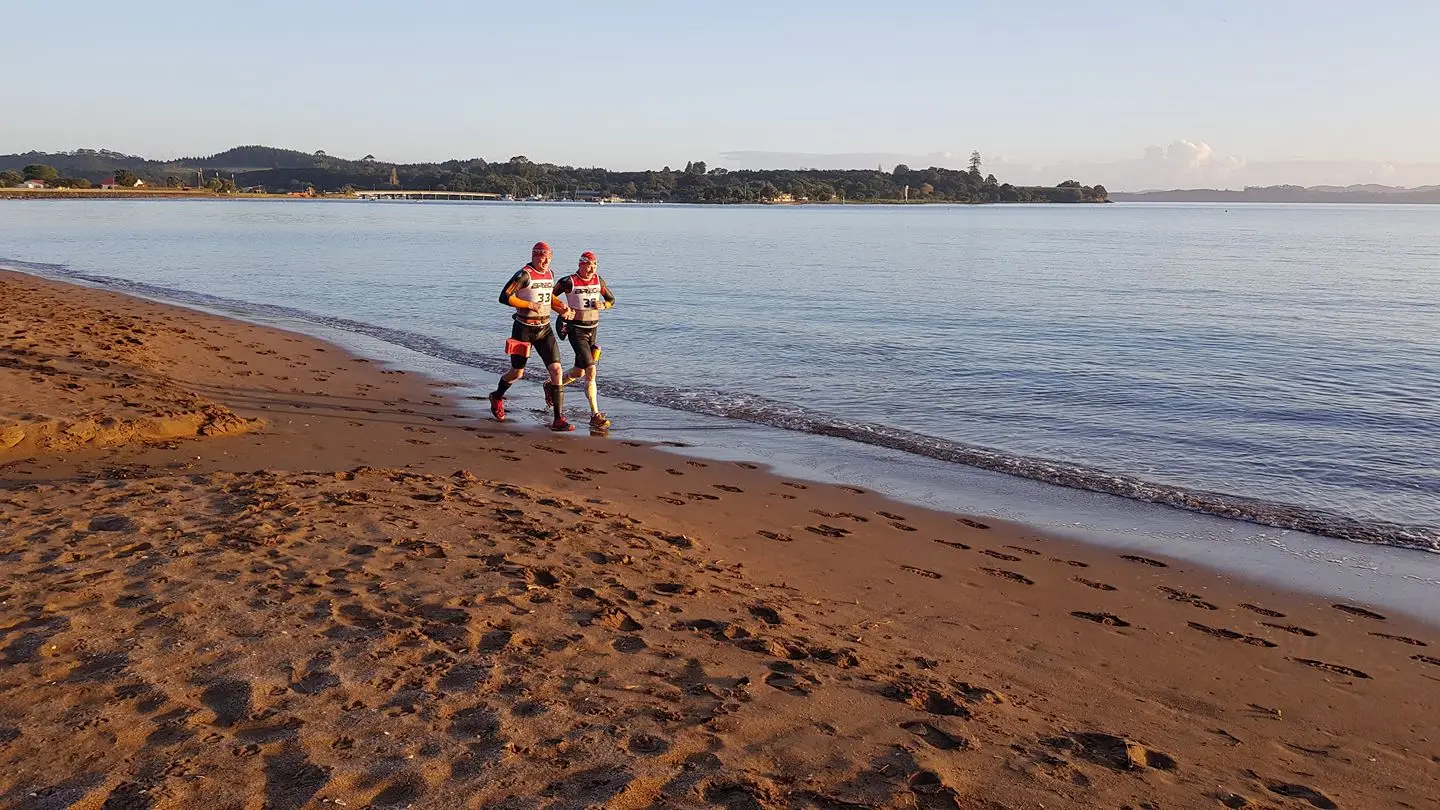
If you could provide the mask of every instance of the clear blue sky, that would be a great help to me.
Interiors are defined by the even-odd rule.
[[[714,165],[857,165],[903,159],[918,163],[957,163],[978,148],[1001,176],[1076,171],[1119,188],[1290,171],[1298,182],[1363,181],[1366,171],[1399,184],[1440,181],[1440,2],[1429,0],[1210,2],[818,2],[779,0],[701,4],[666,2],[378,2],[115,3],[10,0],[2,17],[9,40],[0,47],[0,152],[100,147],[160,158],[212,153],[236,144],[255,143],[405,161],[477,156],[500,160],[519,154],[550,162],[638,169],[702,159]]]

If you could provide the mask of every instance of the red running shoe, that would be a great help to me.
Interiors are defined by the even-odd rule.
[[[504,399],[493,392],[488,396],[492,414],[497,421],[505,421],[506,417]]]
[[[562,432],[575,431],[575,426],[562,416],[551,423],[549,427],[552,431]]]

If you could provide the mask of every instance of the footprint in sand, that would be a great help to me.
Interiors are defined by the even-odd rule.
[[[1440,666],[1440,658],[1438,658],[1426,655],[1417,655],[1410,657],[1417,662],[1428,664],[1434,666]]]
[[[1295,658],[1288,658],[1290,661],[1314,668],[1359,679],[1370,679],[1369,675],[1361,670],[1311,659]]]
[[[966,518],[958,518],[957,521],[964,525],[977,529],[985,530],[992,528],[987,524]]]
[[[835,538],[843,537],[852,533],[848,530],[823,524],[818,526],[810,526],[804,527],[809,531],[818,535]]]
[[[907,565],[900,565],[901,569],[930,579],[941,579],[942,575],[936,572],[920,568]]]
[[[710,494],[702,493],[686,493],[687,497],[693,500],[703,500],[712,501],[719,500],[719,497]]]
[[[794,538],[789,535],[766,530],[758,530],[757,534],[771,540],[783,542],[793,542]]]
[[[1111,613],[1097,612],[1074,611],[1069,614],[1074,617],[1109,626],[1120,627],[1129,627],[1130,623]]]
[[[1261,622],[1262,626],[1305,637],[1315,637],[1319,634],[1314,631],[1295,625],[1284,625],[1267,622]]]
[[[1034,581],[1024,575],[1014,572],[1001,569],[983,567],[978,569],[988,574],[1015,582],[1028,585],[1033,585]]]
[[[892,527],[905,532],[914,532],[918,530],[915,527],[898,521],[891,521],[890,524]]]
[[[1135,741],[1100,732],[1073,732],[1065,736],[1044,741],[1052,747],[1073,752],[1082,759],[1118,771],[1132,771],[1145,768],[1167,771],[1176,771],[1179,765],[1170,755],[1151,749]]]
[[[1157,590],[1167,595],[1167,599],[1171,601],[1177,601],[1189,604],[1202,609],[1212,611],[1218,610],[1217,606],[1202,599],[1197,595],[1167,586],[1157,586]]]
[[[715,484],[713,487],[726,492],[735,493],[743,493],[744,491],[742,488],[725,484]]]
[[[764,679],[766,684],[779,690],[802,697],[808,696],[811,691],[811,686],[819,683],[818,679],[811,675],[803,669],[789,662],[781,661],[770,664],[771,671]]]
[[[831,512],[820,509],[811,509],[810,512],[819,516],[827,518],[843,518],[858,522],[864,523],[870,521],[866,517],[847,512]]]
[[[1371,632],[1370,635],[1381,638],[1419,647],[1424,647],[1428,646],[1426,642],[1408,637],[1376,632]]]
[[[1272,793],[1290,798],[1302,799],[1320,810],[1335,810],[1339,807],[1335,802],[1323,794],[1307,786],[1288,783],[1270,783],[1265,786]]]
[[[899,726],[906,731],[919,737],[930,746],[942,750],[958,750],[968,748],[970,744],[964,738],[953,735],[925,721],[910,721]]]
[[[638,636],[628,635],[617,638],[612,644],[612,648],[618,652],[630,654],[639,652],[649,648],[644,640]]]
[[[549,446],[544,444],[534,445],[537,449],[554,454],[558,454],[560,455],[567,454],[567,451]]]
[[[631,738],[627,746],[630,752],[639,756],[655,756],[664,753],[670,749],[670,744],[662,738],[645,734],[640,734]]]
[[[1239,606],[1258,614],[1274,618],[1285,618],[1286,614],[1248,603],[1243,603]]]
[[[970,550],[972,546],[956,541],[950,541],[939,539],[934,539],[933,542],[953,548],[964,550]]]
[[[687,465],[699,468],[703,468],[709,465],[704,463],[696,461],[690,460],[685,462]]]
[[[810,488],[806,485],[792,482],[782,482],[781,481],[782,485],[796,489],[804,490]]]
[[[839,488],[843,489],[854,494],[865,494],[866,490],[860,488],[847,485],[839,485]]]
[[[750,469],[752,470],[759,469],[758,465],[748,463],[744,462],[736,462],[736,465],[745,469]]]
[[[610,606],[601,609],[594,614],[588,622],[593,625],[599,625],[627,632],[633,632],[643,629],[640,624],[624,611],[616,607]]]
[[[1069,565],[1069,566],[1081,568],[1088,568],[1089,564],[1084,562],[1072,560],[1067,560],[1060,558],[1055,558],[1053,557],[1048,559],[1051,562]]]
[[[1076,576],[1071,580],[1093,589],[1105,591],[1116,591],[1117,587],[1104,583]]]
[[[904,521],[908,519],[903,516],[882,510],[880,510],[875,513],[890,520],[899,521]]]
[[[666,496],[657,496],[658,499],[673,505],[685,505],[687,501]]]
[[[1006,545],[1005,547],[1029,555],[1039,556],[1041,552],[1031,549],[1015,545]]]
[[[683,476],[684,474],[683,472],[672,468],[666,470],[667,473],[672,475],[679,476]]]
[[[1169,566],[1165,563],[1157,560],[1135,555],[1121,555],[1121,558],[1133,562],[1153,567],[1165,568]]]
[[[1265,639],[1247,635],[1233,630],[1212,627],[1192,621],[1186,623],[1189,627],[1213,637],[1229,640],[1238,640],[1250,645],[1268,648],[1274,648],[1279,645]]]
[[[782,624],[783,620],[778,611],[765,605],[757,605],[749,608],[750,614],[772,626]]]
[[[885,696],[932,715],[943,716],[953,716],[968,719],[973,715],[952,692],[931,682],[904,680],[888,684],[882,692]]]
[[[1387,617],[1383,615],[1360,607],[1344,604],[1334,604],[1333,608],[1352,615],[1379,621],[1386,621]]]
[[[979,552],[980,553],[993,558],[1011,562],[1019,561],[1021,558],[1016,556],[988,549],[984,549]]]
[[[616,465],[617,468],[624,471],[638,471],[644,468],[640,465],[626,462],[624,463],[620,463]]]

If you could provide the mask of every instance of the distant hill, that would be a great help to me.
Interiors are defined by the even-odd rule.
[[[742,170],[710,169],[700,160],[678,169],[621,172],[534,162],[521,155],[496,163],[477,158],[449,160],[437,163],[394,164],[367,155],[357,160],[258,145],[236,147],[213,155],[157,161],[106,150],[85,149],[68,152],[0,155],[0,172],[16,172],[9,182],[16,182],[26,166],[39,165],[55,169],[40,176],[54,186],[84,187],[76,181],[100,182],[127,171],[150,187],[189,187],[204,181],[218,188],[260,189],[271,192],[348,191],[369,189],[483,192],[520,198],[617,196],[629,199],[694,203],[815,202],[1106,203],[1106,188],[1068,180],[1054,187],[1015,186],[980,172],[980,155],[972,155],[976,166],[970,170],[897,166],[892,170]]]
[[[1394,187],[1375,184],[1344,186],[1320,186],[1306,187],[1287,185],[1256,187],[1247,187],[1241,190],[1194,189],[1136,192],[1111,192],[1108,198],[1117,202],[1222,202],[1313,203],[1440,204],[1440,186],[1432,185],[1413,188]]]
[[[228,171],[251,171],[269,169],[300,169],[316,168],[323,164],[332,162],[324,152],[310,154],[294,150],[260,146],[239,146],[208,157],[184,158],[176,162],[187,166]],[[338,163],[349,162],[342,160],[333,160]]]
[[[72,152],[52,153],[31,152],[7,155],[0,155],[0,171],[10,170],[19,171],[26,165],[37,164],[48,165],[57,169],[61,176],[99,180],[111,176],[115,170],[127,168],[138,172],[143,168],[147,170],[160,170],[164,164],[142,158],[108,150],[80,149]]]

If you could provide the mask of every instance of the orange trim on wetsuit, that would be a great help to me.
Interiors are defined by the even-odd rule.
[[[554,278],[553,271],[543,271],[528,263],[513,275],[503,288],[498,298],[499,303],[512,307],[516,310],[516,319],[532,325],[548,322],[548,312],[542,314],[538,311],[533,302],[519,296],[519,291],[530,286],[532,274],[542,280],[547,281]],[[548,308],[553,311],[562,312],[568,311],[562,301],[558,308],[552,300]]]

